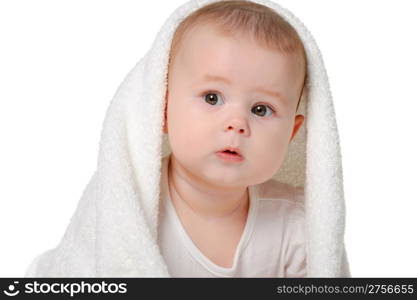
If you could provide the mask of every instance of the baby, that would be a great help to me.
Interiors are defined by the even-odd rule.
[[[28,267],[25,277],[351,277],[344,242],[345,216],[341,157],[336,120],[326,72],[319,49],[309,31],[289,11],[267,0],[246,1],[191,0],[172,13],[149,50],[128,74],[119,87],[108,108],[101,135],[97,167],[85,189],[63,237],[57,246],[37,256]]]
[[[264,6],[249,2],[235,1],[213,3],[198,10],[186,18],[176,30],[171,47],[166,100],[164,132],[168,137],[172,153],[163,158],[161,185],[161,206],[158,242],[171,275],[175,277],[300,277],[306,276],[306,264],[304,244],[304,212],[302,203],[302,191],[272,179],[283,163],[289,144],[303,124],[304,116],[297,113],[306,78],[306,57],[303,45],[294,29],[274,11]]]

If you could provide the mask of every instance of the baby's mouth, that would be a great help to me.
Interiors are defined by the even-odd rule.
[[[228,160],[237,161],[241,161],[243,160],[243,156],[238,148],[233,148],[230,147],[226,148],[217,152],[218,156],[221,158]]]
[[[237,152],[228,150],[226,150],[224,151],[222,152],[225,153],[236,155],[239,155]]]

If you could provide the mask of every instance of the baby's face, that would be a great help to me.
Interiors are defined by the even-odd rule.
[[[168,135],[173,154],[178,163],[198,178],[214,185],[226,187],[246,186],[261,183],[271,178],[280,167],[285,157],[289,143],[304,120],[302,115],[296,116],[295,111],[303,83],[304,71],[302,60],[296,55],[284,55],[277,51],[269,50],[260,46],[246,37],[227,37],[218,33],[212,25],[197,25],[183,38],[175,58],[169,69],[166,119],[164,130]],[[215,153],[227,147],[238,147],[244,159],[239,162],[226,162]]]

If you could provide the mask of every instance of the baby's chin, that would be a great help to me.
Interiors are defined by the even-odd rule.
[[[215,188],[227,189],[246,188],[251,185],[254,185],[263,181],[264,181],[264,177],[260,178],[254,174],[252,174],[249,168],[236,169],[224,167],[209,166],[204,168],[199,168],[195,171],[198,173],[196,177],[199,178],[207,184]]]
[[[183,169],[183,174],[188,174],[189,179],[198,181],[213,188],[226,189],[246,188],[249,186],[265,182],[273,176],[272,170],[269,170],[265,167],[253,166],[247,159],[240,163],[226,163],[218,158],[213,156],[211,157],[193,157],[191,155],[185,156],[175,157],[178,166]]]

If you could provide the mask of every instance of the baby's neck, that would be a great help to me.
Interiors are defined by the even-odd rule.
[[[210,222],[213,221],[239,219],[246,219],[249,206],[249,199],[248,188],[244,187],[224,190],[216,188],[210,188],[205,184],[190,180],[176,163],[175,158],[171,157],[168,166],[168,182],[171,199],[176,208],[194,215],[200,219]]]

